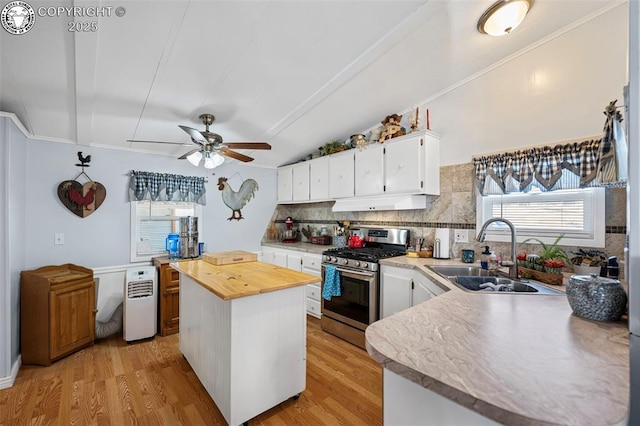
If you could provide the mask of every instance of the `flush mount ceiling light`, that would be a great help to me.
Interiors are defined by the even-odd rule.
[[[477,27],[479,32],[493,36],[501,36],[509,33],[521,24],[533,4],[534,0],[499,0],[483,13],[478,22]]]

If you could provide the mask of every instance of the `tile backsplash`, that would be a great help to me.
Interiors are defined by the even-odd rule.
[[[476,231],[476,191],[474,187],[475,170],[472,163],[440,167],[441,192],[439,196],[428,196],[426,209],[390,211],[331,212],[332,202],[327,202],[285,205],[278,205],[273,213],[272,220],[279,228],[284,229],[284,221],[288,215],[294,219],[296,227],[309,227],[318,229],[322,226],[327,226],[331,231],[338,221],[349,220],[352,227],[363,226],[380,226],[409,228],[413,245],[416,238],[425,238],[426,245],[432,245],[436,228],[450,228],[452,244],[451,249],[455,258],[459,258],[462,249],[475,249],[477,259],[483,245],[490,245],[492,250],[503,254],[507,260],[510,252],[510,244],[497,242],[481,243],[475,241]],[[626,188],[607,188],[606,193],[606,224],[605,251],[610,256],[617,256],[622,260],[626,236]],[[467,229],[469,243],[453,243],[453,233],[455,229]],[[539,246],[526,244],[518,246],[518,251],[534,253],[539,251]],[[577,247],[564,247],[569,250]]]

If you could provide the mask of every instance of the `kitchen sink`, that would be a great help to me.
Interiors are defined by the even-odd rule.
[[[463,290],[471,292],[488,293],[534,294],[545,295],[550,295],[554,294],[561,295],[565,293],[550,288],[532,281],[519,279],[515,280],[503,275],[500,271],[496,272],[490,271],[474,266],[426,266],[445,278]]]

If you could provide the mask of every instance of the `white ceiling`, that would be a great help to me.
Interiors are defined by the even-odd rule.
[[[97,32],[68,32],[72,17],[37,16],[32,31],[16,37],[0,29],[0,110],[15,113],[31,133],[39,137],[67,140],[86,146],[104,146],[178,156],[190,149],[177,145],[127,143],[127,139],[168,141],[190,143],[188,135],[178,128],[178,124],[204,130],[197,116],[208,111],[217,117],[211,130],[222,135],[225,141],[264,141],[272,144],[272,151],[240,151],[255,158],[255,165],[277,166],[305,157],[324,143],[368,129],[390,113],[405,111],[506,57],[575,22],[622,0],[536,0],[525,22],[509,36],[495,38],[480,34],[476,29],[477,19],[494,0],[368,1],[142,1],[102,2],[102,6],[113,6],[110,18],[75,17],[80,22],[97,21]],[[99,6],[98,1],[58,0],[54,6]],[[31,1],[32,8],[53,6],[51,2]],[[124,17],[116,17],[114,11],[120,4],[127,9]]]

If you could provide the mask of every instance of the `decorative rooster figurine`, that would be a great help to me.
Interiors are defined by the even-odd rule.
[[[252,179],[248,179],[243,182],[240,189],[235,193],[227,182],[227,178],[221,176],[218,180],[218,188],[222,193],[222,197],[224,204],[228,206],[232,211],[232,216],[226,220],[239,220],[244,218],[241,213],[241,209],[248,203],[251,198],[255,196],[255,192],[259,189],[256,181]]]

